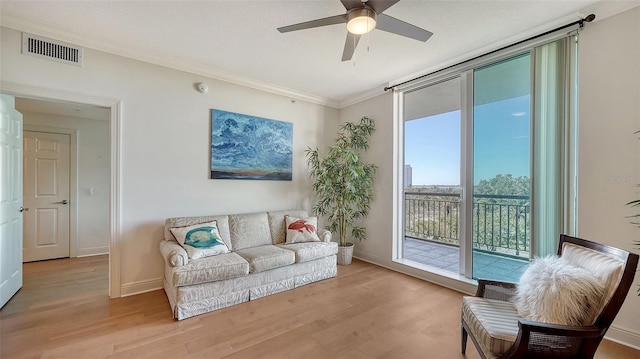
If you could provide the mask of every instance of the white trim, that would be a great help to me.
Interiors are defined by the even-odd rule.
[[[20,97],[77,103],[110,108],[110,121],[111,125],[110,136],[111,180],[110,189],[110,226],[109,285],[109,294],[111,298],[120,297],[121,293],[120,278],[121,278],[119,245],[121,234],[121,196],[120,192],[121,172],[120,144],[121,130],[121,102],[114,99],[90,96],[78,93],[73,93],[4,81],[0,81],[0,92]]]
[[[392,186],[393,190],[392,195],[392,215],[394,219],[392,222],[392,260],[403,258],[403,248],[404,230],[405,226],[404,221],[404,201],[402,200],[404,196],[404,185],[405,181],[404,176],[404,121],[403,106],[399,105],[404,102],[404,93],[394,91],[393,98],[393,109],[395,110],[393,116],[393,130],[392,165],[393,170]]]
[[[121,297],[130,296],[152,291],[162,289],[163,287],[163,278],[156,278],[158,279],[153,279],[123,284],[120,289]]]
[[[342,109],[350,106],[376,97],[382,95],[386,93],[384,90],[385,84],[381,84],[380,86],[354,96],[348,98],[344,100],[339,102],[337,108]]]
[[[460,184],[462,191],[461,197],[460,226],[460,253],[459,261],[460,267],[459,272],[468,278],[473,278],[473,227],[471,223],[473,213],[473,209],[474,157],[473,141],[474,135],[474,115],[473,102],[474,70],[468,70],[460,73],[460,85],[461,97],[460,101],[461,141],[461,157],[460,161],[461,167],[460,180]]]
[[[42,36],[80,46],[161,66],[227,82],[238,85],[299,100],[334,108],[339,109],[338,101],[323,97],[310,94],[236,74],[213,69],[209,67],[183,61],[176,61],[169,57],[157,58],[143,52],[126,50],[116,46],[89,39],[79,34],[74,34],[42,24],[26,20],[20,20],[12,18],[3,14],[0,18],[0,23],[5,27]]]
[[[440,270],[434,267],[422,266],[418,263],[400,260],[390,260],[372,255],[368,253],[360,252],[356,250],[354,253],[354,258],[423,280],[460,292],[466,295],[474,295],[477,288],[477,281],[466,278],[462,276],[457,276],[451,272]],[[605,337],[606,339],[640,351],[640,333],[614,324],[610,326]]]
[[[107,255],[109,254],[109,246],[103,246],[99,247],[96,247],[79,249],[77,253],[77,257],[86,257],[90,256]]]
[[[630,347],[637,350],[640,350],[640,333],[632,330],[628,328],[621,327],[616,325],[611,325],[608,330],[605,338],[609,340],[625,346]]]
[[[67,32],[53,27],[31,21],[16,19],[1,13],[0,18],[0,26],[45,36],[101,51],[166,67],[208,77],[235,84],[337,109],[342,109],[380,95],[384,85],[371,89],[367,91],[340,101],[305,93],[280,86],[252,79],[235,74],[207,68],[201,65],[189,64],[183,61],[173,62],[166,58],[160,59],[154,58],[140,52],[125,51],[117,46],[107,44],[88,39],[79,34]],[[444,68],[448,66],[521,40],[583,17],[591,13],[596,13],[596,22],[629,10],[640,5],[636,2],[603,1],[585,8],[581,12],[576,12],[516,35],[507,38],[500,42],[495,42],[490,45],[480,48],[440,64],[435,65],[420,72],[408,75],[394,81],[388,81],[387,86]]]
[[[477,281],[469,279],[451,272],[443,271],[433,267],[424,266],[418,263],[399,259],[397,260],[390,260],[355,250],[354,254],[354,258],[370,263],[435,284],[441,286],[460,292],[467,295],[474,295],[477,289]]]
[[[593,22],[597,22],[639,6],[640,3],[635,2],[602,1],[590,6],[586,7],[581,11],[572,13],[545,24],[536,27],[493,43],[444,62],[415,73],[391,81],[386,85],[389,86],[413,79],[476,57],[515,43],[536,35],[540,34],[563,25],[583,18],[592,13],[596,13],[596,18]],[[516,49],[521,47],[517,45]],[[506,54],[502,51],[501,54]]]
[[[417,75],[409,78],[407,83],[399,85],[404,81],[400,80],[393,82],[398,85],[391,83],[389,86],[395,86],[396,90],[405,91],[420,87],[451,77],[469,70],[472,70],[525,52],[529,52],[532,48],[556,41],[559,39],[569,36],[572,32],[576,32],[580,29],[578,24],[559,30],[541,37],[524,42],[499,51],[500,47],[480,54],[475,57],[470,57],[465,60],[459,61],[457,64],[450,67],[443,67],[430,71],[424,72],[424,75]],[[433,74],[426,76],[432,72]]]
[[[636,1],[600,1],[593,5],[587,8],[585,8],[581,14],[583,17],[591,13],[596,14],[596,18],[593,22],[597,22],[616,15],[627,11],[633,8],[640,6],[640,2]]]
[[[121,196],[120,185],[122,180],[121,175],[121,121],[122,115],[121,110],[121,101],[114,101],[110,107],[110,209],[110,248],[109,263],[110,267],[109,292],[111,298],[117,298],[121,296],[121,254],[120,250],[121,230],[121,207],[122,200]]]
[[[69,158],[69,244],[69,257],[77,257],[78,239],[78,200],[79,196],[78,193],[79,189],[78,182],[78,141],[79,131],[75,129],[52,127],[36,125],[27,125],[23,124],[23,131],[41,132],[70,135]]]

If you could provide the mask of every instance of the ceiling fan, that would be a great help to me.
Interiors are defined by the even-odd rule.
[[[385,14],[383,12],[401,0],[393,0],[389,1],[379,0],[340,0],[348,12],[342,14],[295,24],[278,28],[277,30],[282,33],[325,26],[344,23],[347,23],[347,36],[342,57],[342,61],[349,61],[352,57],[361,36],[376,29],[392,33],[425,42],[434,34],[428,31]]]

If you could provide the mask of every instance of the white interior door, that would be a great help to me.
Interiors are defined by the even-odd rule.
[[[22,251],[21,247],[23,230],[22,199],[22,115],[14,109],[15,101],[13,97],[0,94],[0,210],[0,308],[22,287]]]
[[[24,220],[24,262],[69,257],[70,252],[69,241],[70,236],[69,209],[69,154],[70,136],[66,134],[51,133],[30,131],[24,131],[24,201],[25,213]]]

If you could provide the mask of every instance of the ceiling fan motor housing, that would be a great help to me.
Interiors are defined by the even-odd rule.
[[[347,16],[347,28],[350,33],[358,35],[362,35],[367,33],[375,29],[376,25],[376,21],[377,15],[375,11],[369,7],[365,6],[366,7],[349,10]]]

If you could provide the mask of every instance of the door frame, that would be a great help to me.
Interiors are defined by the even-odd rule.
[[[110,143],[110,180],[109,203],[109,298],[117,298],[121,296],[121,255],[120,251],[121,229],[121,159],[121,123],[122,117],[121,110],[122,104],[121,100],[82,94],[4,81],[0,81],[0,92],[17,97],[23,97],[42,100],[76,103],[102,107],[110,109],[109,129]]]
[[[69,154],[69,257],[76,257],[78,253],[77,249],[78,219],[78,206],[77,206],[79,195],[78,178],[77,180],[78,169],[77,165],[78,153],[77,145],[78,141],[78,130],[62,128],[23,124],[23,138],[25,131],[50,133],[70,135]]]

